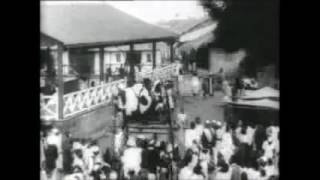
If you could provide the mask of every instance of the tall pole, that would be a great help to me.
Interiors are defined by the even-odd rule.
[[[57,72],[58,90],[58,119],[61,120],[63,119],[63,101],[64,89],[63,72],[63,64],[62,60],[63,54],[63,49],[62,45],[58,45],[57,56]]]
[[[169,120],[169,125],[170,137],[170,141],[172,145],[172,150],[174,150],[174,139],[173,128],[171,115],[171,111],[169,103],[169,99],[168,90],[166,90],[166,94],[167,106],[169,114],[168,118]],[[171,170],[170,168],[171,179],[173,179],[173,159],[171,159],[171,168],[170,166]]]
[[[134,44],[130,43],[129,46],[129,58],[127,60],[129,64],[130,68],[129,77],[128,75],[128,79],[131,83],[134,79],[135,81],[134,65],[134,59],[135,61],[134,57],[135,59],[134,54]]]
[[[152,43],[152,57],[153,63],[152,66],[153,64],[152,68],[155,69],[156,67],[156,43],[154,40]]]
[[[174,55],[173,42],[170,42],[170,62],[173,63],[174,59]]]
[[[102,47],[103,48],[99,48],[99,52],[100,66],[100,81],[102,81],[103,83],[104,79],[104,48]]]

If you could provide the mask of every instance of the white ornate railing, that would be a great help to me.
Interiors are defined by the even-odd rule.
[[[66,118],[83,111],[88,110],[89,110],[98,106],[109,103],[111,100],[113,90],[111,90],[120,84],[126,83],[125,82],[125,80],[121,79],[122,80],[115,81],[105,84],[75,92],[64,95],[63,99],[64,101],[63,115],[65,119]]]
[[[172,77],[176,75],[177,68],[177,64],[175,63],[164,67],[155,69],[151,71],[145,72],[140,72],[136,74],[136,77],[137,81],[141,81],[144,78],[150,78],[152,81],[160,79],[164,80],[168,80],[172,78]]]
[[[111,100],[113,89],[120,84],[126,84],[126,80],[124,79],[119,80],[104,84],[93,87],[75,92],[70,93],[63,95],[63,118],[67,118],[86,110],[90,110],[96,107],[101,105],[108,104]],[[40,115],[42,119],[47,120],[58,120],[58,95],[56,94],[51,96],[45,96],[41,95],[40,102]],[[150,78],[152,81],[160,79],[165,80],[171,79],[176,73],[176,68],[177,64],[173,64],[157,69],[151,71],[142,73],[138,73],[137,76],[138,81],[144,78]]]
[[[58,95],[56,94],[50,96],[40,95],[40,117],[44,120],[57,120],[58,118]]]

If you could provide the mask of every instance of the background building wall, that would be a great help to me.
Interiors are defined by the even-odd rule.
[[[236,52],[232,53],[227,53],[222,50],[218,49],[210,49],[209,52],[209,71],[212,73],[219,73],[220,69],[223,68],[224,73],[227,74],[233,73],[238,70],[240,62],[241,62],[246,55],[245,51],[244,50],[240,50]]]

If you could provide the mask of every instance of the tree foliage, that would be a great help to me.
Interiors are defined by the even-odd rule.
[[[248,55],[242,62],[241,66],[243,69],[245,74],[250,75],[255,75],[258,69],[264,66],[272,64],[278,68],[279,48],[278,44],[279,28],[279,0],[199,0],[202,5],[208,12],[211,17],[219,22],[219,24],[215,32],[216,40],[211,46],[221,48],[228,52],[232,52],[244,48]]]

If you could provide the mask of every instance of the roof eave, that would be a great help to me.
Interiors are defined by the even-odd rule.
[[[95,48],[111,46],[125,45],[133,43],[135,44],[140,43],[148,43],[156,41],[160,41],[175,42],[178,38],[178,36],[170,36],[166,37],[153,38],[139,39],[130,40],[116,41],[99,42],[89,43],[73,43],[67,44],[66,42],[65,46],[68,48]]]

